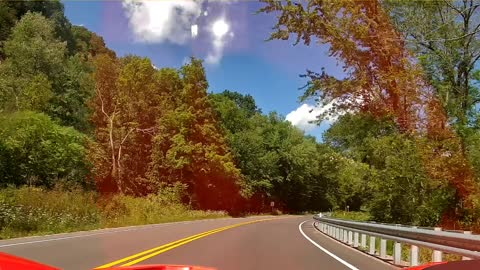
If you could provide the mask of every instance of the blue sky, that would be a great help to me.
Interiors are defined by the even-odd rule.
[[[184,0],[153,0],[137,1],[135,6],[128,0],[123,1],[64,1],[66,15],[74,25],[82,25],[104,37],[106,44],[120,56],[132,54],[149,57],[157,67],[179,67],[192,55],[206,60],[205,64],[211,92],[219,92],[227,89],[254,96],[258,105],[264,112],[277,111],[306,132],[320,139],[321,134],[328,126],[328,122],[319,127],[307,124],[308,119],[312,119],[313,115],[309,112],[313,106],[299,103],[298,98],[302,92],[298,88],[305,84],[306,80],[299,77],[306,69],[319,70],[324,66],[329,74],[342,76],[341,66],[337,66],[336,60],[328,57],[326,45],[314,45],[309,47],[302,45],[293,46],[293,41],[266,41],[276,20],[275,14],[253,14],[263,5],[257,1],[220,2],[203,0],[199,2]]]

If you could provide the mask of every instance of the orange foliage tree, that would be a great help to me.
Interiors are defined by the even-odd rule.
[[[163,93],[156,78],[156,72],[149,59],[134,57],[129,57],[119,60],[109,55],[103,54],[98,56],[95,62],[96,71],[94,75],[96,95],[92,101],[93,112],[92,121],[95,126],[95,133],[98,144],[91,152],[98,154],[94,157],[96,168],[97,183],[101,191],[117,192],[135,194],[144,194],[153,190],[146,179],[146,175],[150,158],[152,140],[154,135],[156,119],[160,114],[164,98]]]
[[[296,35],[296,44],[302,41],[307,45],[316,42],[329,45],[330,56],[336,57],[343,65],[346,78],[338,79],[323,72],[319,73],[308,71],[305,76],[310,79],[303,99],[314,97],[319,102],[336,104],[326,114],[334,114],[339,111],[363,111],[378,117],[390,116],[394,119],[402,132],[417,137],[418,146],[423,157],[425,168],[432,180],[455,187],[458,201],[466,202],[465,206],[472,206],[474,194],[479,194],[471,168],[461,151],[459,138],[448,124],[446,114],[434,93],[433,89],[424,79],[422,70],[416,61],[406,49],[402,37],[392,24],[388,15],[382,8],[379,1],[360,1],[352,0],[324,1],[320,0],[294,1],[260,0],[267,4],[259,11],[268,13],[273,12],[279,13],[278,21],[270,38],[287,40],[292,35]]]
[[[165,184],[183,183],[187,186],[185,200],[195,206],[207,209],[239,210],[244,199],[240,195],[242,181],[240,172],[235,166],[233,159],[208,98],[207,92],[208,84],[205,71],[200,60],[193,59],[179,70],[165,68],[157,71],[148,59],[131,56],[119,59],[106,54],[96,56],[94,77],[96,93],[92,101],[93,116],[92,121],[95,126],[96,144],[91,147],[91,157],[94,162],[96,182],[101,193],[116,192],[137,195],[142,195],[155,192]]]

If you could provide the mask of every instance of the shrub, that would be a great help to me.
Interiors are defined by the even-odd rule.
[[[332,217],[337,218],[352,220],[357,221],[368,221],[372,220],[372,219],[371,215],[367,212],[355,211],[335,211],[332,213]]]
[[[164,186],[160,188],[157,194],[153,194],[143,197],[135,197],[127,195],[116,195],[108,199],[106,203],[102,204],[103,226],[107,227],[133,225],[137,225],[158,223],[185,220],[220,217],[228,215],[224,212],[220,211],[203,211],[193,210],[181,203],[181,197],[186,186],[177,183],[171,186]]]
[[[84,187],[88,185],[87,178],[89,165],[86,159],[86,149],[84,145],[87,139],[84,135],[72,128],[59,126],[45,114],[30,112],[16,112],[16,113],[0,115],[0,186],[13,185],[19,186],[24,185],[52,187],[63,179],[66,185],[71,186],[80,185]]]
[[[95,204],[96,196],[94,192],[72,191],[60,191],[58,190],[46,191],[39,188],[31,188],[25,187],[18,189],[9,187],[0,191],[0,238],[12,237],[17,236],[35,234],[55,233],[86,229],[97,227],[101,217],[98,209]]]
[[[187,206],[180,203],[180,195],[184,187],[180,185],[162,187],[159,192],[145,197],[135,197],[124,195],[115,195],[108,197],[99,197],[97,193],[89,191],[73,190],[67,191],[59,189],[49,190],[42,188],[23,187],[19,188],[9,187],[0,190],[0,239],[30,235],[38,235],[100,228],[138,225],[187,220],[223,217],[228,215],[223,211],[206,211],[192,210]]]
[[[371,158],[371,166],[376,168],[376,172],[369,183],[373,195],[369,202],[369,211],[375,221],[390,223],[409,224],[423,226],[435,226],[441,221],[442,215],[451,205],[454,200],[454,191],[445,181],[441,182],[430,178],[425,170],[423,160],[417,146],[418,142],[413,138],[402,135],[392,135],[371,139],[369,143],[372,149]]]

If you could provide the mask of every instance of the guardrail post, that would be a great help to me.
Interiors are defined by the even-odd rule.
[[[418,246],[414,245],[410,245],[410,266],[418,266],[419,264],[418,260],[419,256],[419,250]],[[419,227],[415,226],[412,226],[413,229],[417,229]]]
[[[393,251],[394,263],[396,265],[400,265],[401,263],[401,254],[402,256],[401,250],[402,252],[401,243],[399,242],[395,242],[394,245],[394,253]]]
[[[357,248],[359,245],[359,234],[358,232],[354,232],[354,240],[353,247]]]
[[[477,253],[475,248],[470,248],[474,242],[480,244],[479,238],[470,231],[464,231],[459,233],[443,232],[442,228],[438,227],[432,231],[428,230],[419,230],[415,227],[407,228],[397,228],[401,225],[379,224],[374,222],[368,223],[362,223],[350,221],[339,220],[334,222],[339,224],[330,224],[329,220],[320,218],[314,217],[318,222],[315,223],[317,229],[334,238],[348,245],[361,250],[372,255],[376,255],[383,260],[390,259],[392,254],[394,264],[399,265],[408,264],[412,267],[420,265],[420,248],[423,246],[432,250],[432,255],[431,262],[442,262],[444,252],[450,253],[462,256],[462,260],[470,260],[478,257]],[[409,262],[402,262],[403,251],[409,252]],[[388,241],[393,241],[393,253],[387,250]],[[377,252],[376,241],[377,237],[380,241],[380,248]],[[456,240],[456,244],[450,244],[451,239]],[[402,245],[406,245],[405,249]]]
[[[443,257],[442,251],[434,250],[432,256],[433,263],[434,262],[440,262],[442,261],[442,257]],[[442,228],[438,227],[435,227],[434,230],[437,231],[442,231]]]
[[[410,266],[417,266],[419,265],[418,258],[419,254],[419,250],[418,246],[414,245],[411,245],[410,250]]]
[[[366,246],[366,240],[367,236],[366,234],[362,234],[361,237],[361,241],[360,245],[362,248],[366,248],[367,244]]]
[[[385,239],[380,239],[380,257],[383,259],[385,259],[387,255],[387,240]]]
[[[376,250],[376,243],[375,238],[374,236],[370,236],[369,252],[369,254],[374,255]]]
[[[473,234],[472,233],[472,231],[464,231],[464,234],[469,235]],[[471,258],[464,256],[462,256],[462,260],[471,260]]]

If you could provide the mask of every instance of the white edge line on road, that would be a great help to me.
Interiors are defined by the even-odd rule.
[[[15,246],[40,243],[64,240],[77,238],[88,237],[99,235],[110,234],[115,233],[132,231],[162,227],[170,225],[187,224],[197,222],[214,221],[219,220],[232,219],[230,218],[221,218],[217,219],[213,219],[193,220],[187,221],[173,222],[157,224],[145,225],[135,226],[131,226],[127,229],[116,228],[106,229],[99,229],[102,230],[109,230],[107,231],[79,235],[62,237],[37,240],[22,242],[7,244],[0,244],[0,248]],[[45,237],[49,236],[42,236]],[[43,237],[39,236],[37,237]],[[10,239],[13,240],[15,239]]]
[[[0,248],[14,246],[30,244],[56,241],[70,239],[86,237],[94,236],[98,235],[109,234],[120,232],[134,231],[137,230],[146,229],[144,228],[130,228],[132,229],[119,230],[103,232],[88,234],[72,236],[56,238],[39,240],[23,242],[8,244],[6,244],[0,245]],[[169,224],[164,224],[167,225]]]
[[[100,229],[103,230],[107,230],[109,231],[98,232],[94,233],[63,237],[53,238],[38,240],[22,242],[7,244],[0,244],[0,248],[14,246],[39,243],[48,242],[64,240],[77,238],[88,237],[107,234],[132,231],[162,227],[170,225],[185,224],[191,223],[195,221],[183,221],[181,222],[175,222],[158,224],[146,225],[142,225],[128,228],[128,229],[113,228],[111,229]],[[207,221],[205,220],[197,220],[200,221]],[[43,236],[38,236],[41,237]]]
[[[321,246],[306,235],[302,229],[302,225],[308,221],[308,220],[301,222],[298,227],[301,234],[309,241],[315,246],[321,250],[325,253],[341,263],[347,267],[352,270],[359,270],[359,269],[340,258],[326,249]]]

